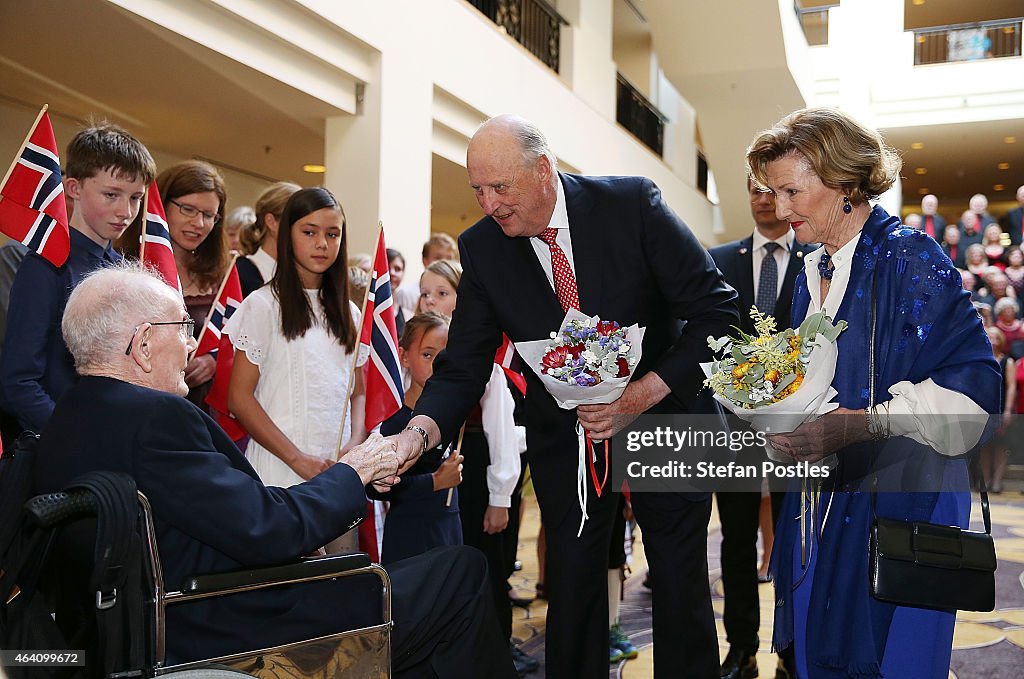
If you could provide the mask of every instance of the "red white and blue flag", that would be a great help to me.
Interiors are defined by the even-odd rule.
[[[227,273],[216,299],[200,334],[196,355],[212,354],[215,356],[220,344],[223,326],[240,305],[243,297],[237,271],[233,258],[229,265]]]
[[[174,258],[166,216],[157,185],[155,181],[148,187],[145,220],[140,236],[140,260],[146,265],[156,270],[167,283],[181,294],[182,290]]]
[[[518,364],[522,362],[516,360],[516,350],[514,344],[507,335],[502,334],[502,343],[497,350],[494,361],[502,368],[508,378],[516,387],[524,397],[526,393],[526,383],[525,378],[522,373],[517,370]]]
[[[395,319],[395,304],[390,282],[390,273],[383,231],[381,227],[363,316],[360,343],[369,346],[369,357],[365,371],[365,423],[367,431],[371,431],[401,408],[404,397],[398,350],[398,342]]]
[[[56,266],[62,266],[68,257],[70,246],[68,219],[64,196],[59,157],[52,127],[44,106],[0,185],[0,231],[35,251]]]

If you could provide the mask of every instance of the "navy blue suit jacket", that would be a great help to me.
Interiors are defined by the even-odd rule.
[[[646,328],[642,359],[634,373],[635,380],[653,369],[673,391],[653,412],[715,412],[715,405],[706,392],[698,397],[704,377],[697,363],[712,357],[705,338],[724,334],[738,319],[735,291],[725,283],[706,250],[662,198],[660,191],[649,179],[638,177],[587,177],[560,173],[566,201],[576,279],[582,311],[627,326],[636,323]],[[515,342],[544,339],[559,328],[565,314],[528,238],[508,238],[493,219],[486,216],[459,237],[463,273],[446,350],[435,359],[433,375],[417,403],[416,413],[430,416],[440,427],[444,440],[451,440],[483,392],[503,331]],[[524,371],[528,384],[524,416],[530,457],[576,455],[575,411],[561,410],[531,369]]]
[[[82,377],[59,401],[42,436],[34,476],[35,493],[56,491],[86,471],[103,470],[128,473],[150,501],[154,515],[165,583],[169,591],[177,590],[186,576],[292,561],[319,548],[357,524],[365,517],[366,499],[360,478],[351,467],[339,463],[308,482],[289,488],[266,487],[232,441],[215,422],[184,398],[104,377]],[[168,612],[168,655],[173,660],[199,658],[249,648],[248,643],[307,638],[320,601],[308,595],[305,602],[286,588],[169,607]],[[325,612],[336,620],[342,615],[337,608]]]
[[[728,283],[736,289],[739,297],[740,321],[738,325],[744,332],[750,334],[754,332],[752,319],[749,314],[750,308],[755,304],[753,269],[753,235],[742,239],[711,248],[709,252]],[[791,312],[794,283],[797,275],[803,266],[803,256],[816,249],[818,245],[803,245],[794,241],[786,270],[783,275],[783,283],[773,315],[780,330],[791,326]]]
[[[1001,220],[1002,230],[1010,235],[1011,244],[1020,246],[1024,237],[1024,206],[1014,208],[1006,213]]]

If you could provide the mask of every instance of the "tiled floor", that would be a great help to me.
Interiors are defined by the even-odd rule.
[[[1024,497],[1014,491],[992,497],[992,512],[999,564],[997,575],[997,610],[992,613],[959,613],[955,632],[950,677],[954,679],[1020,679],[1024,674],[1024,610]],[[638,530],[634,551],[631,576],[626,580],[621,612],[623,628],[640,650],[639,658],[610,666],[610,676],[625,679],[645,679],[653,677],[650,610],[651,594],[641,585],[646,568],[641,534]],[[524,497],[525,510],[520,536],[519,555],[524,570],[514,574],[513,585],[520,592],[533,596],[537,572],[536,537],[539,526],[539,512],[532,493]],[[525,651],[543,662],[546,603],[538,600],[526,611],[514,609],[513,634]],[[713,601],[719,633],[720,653],[723,657],[727,649],[721,618],[723,603],[718,554],[721,537],[717,514],[713,512],[709,528],[708,552]],[[775,676],[776,658],[770,652],[770,644],[774,594],[770,584],[760,586],[761,620],[761,647],[757,656],[760,678],[769,679]],[[980,524],[980,511],[976,500],[974,523]],[[536,679],[544,678],[543,668],[529,677]]]

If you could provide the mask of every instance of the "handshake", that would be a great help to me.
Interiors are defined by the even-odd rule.
[[[372,434],[362,443],[353,447],[343,454],[339,461],[351,467],[356,471],[364,485],[373,484],[383,491],[399,482],[398,475],[413,465],[423,452],[422,439],[417,433],[406,430],[396,435],[384,437],[377,433]]]

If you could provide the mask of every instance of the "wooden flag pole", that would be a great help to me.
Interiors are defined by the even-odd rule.
[[[5,174],[2,181],[0,181],[0,189],[4,186],[12,173],[20,158],[33,132],[36,128],[39,122],[48,109],[48,104],[44,104],[38,114],[35,120],[29,129],[24,140],[16,153],[12,162]]]
[[[454,452],[458,452],[461,451],[463,441],[465,432],[465,422],[461,428]],[[450,508],[453,497],[454,486],[448,489],[448,492],[445,506]]]
[[[143,208],[139,211],[143,214],[139,238],[139,251],[138,260],[141,262],[145,262],[144,255],[146,244],[146,224],[147,222],[146,215],[148,211],[148,203],[149,193],[152,188],[152,184],[147,187],[143,200]],[[226,284],[226,277],[224,283]]]
[[[359,348],[363,325],[367,322],[366,310],[370,288],[373,282],[372,276],[370,282],[366,287],[361,307],[360,326],[356,339],[356,345],[352,360],[351,377],[349,381],[345,398],[342,404],[343,408],[342,419],[338,434],[334,457],[335,461],[340,460],[344,434],[349,408],[348,404],[354,387],[359,352]],[[376,262],[376,255],[383,232],[383,223],[378,221],[378,233],[372,250],[374,266]],[[347,268],[346,270],[346,285],[347,283]]]
[[[238,253],[233,253],[229,262],[229,265],[226,270],[226,274],[218,289],[213,302],[205,320],[197,340],[197,347],[200,345],[208,329],[209,323],[212,318],[217,303],[229,279],[236,260],[238,256]]]

